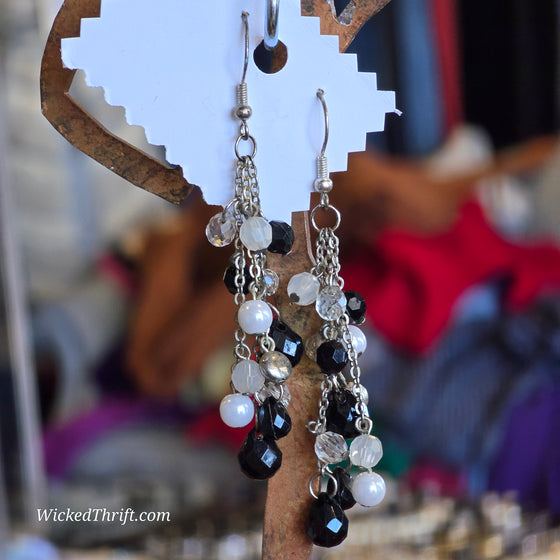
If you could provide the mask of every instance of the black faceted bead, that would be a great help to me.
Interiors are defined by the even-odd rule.
[[[356,437],[360,435],[360,431],[356,428],[355,423],[360,416],[356,408],[357,404],[357,399],[351,392],[344,390],[330,392],[328,399],[328,404],[326,412],[326,427],[328,431],[332,431],[341,435],[346,439]]]
[[[268,397],[258,409],[256,419],[256,430],[262,434],[266,438],[271,438],[276,440],[286,436],[290,431],[292,426],[290,417],[284,406],[279,403],[274,397]]]
[[[337,482],[337,491],[334,498],[341,506],[344,511],[354,506],[356,502],[351,492],[352,480],[349,474],[341,467],[336,467],[333,472],[333,475]],[[334,482],[329,478],[327,486],[327,493],[331,496],[334,492]]]
[[[326,493],[321,493],[312,505],[307,520],[306,529],[306,533],[311,539],[315,545],[328,548],[339,545],[347,536],[348,528],[348,520],[342,508],[336,500],[332,498]]]
[[[290,225],[284,222],[275,221],[271,221],[270,224],[272,228],[272,241],[268,247],[268,251],[284,255],[289,253],[291,251],[294,241],[294,232]]]
[[[280,467],[282,460],[282,454],[275,441],[264,437],[256,432],[254,427],[247,435],[238,454],[238,459],[241,469],[245,475],[251,478],[261,480],[267,479],[273,476]]]
[[[365,318],[366,308],[367,308],[365,300],[361,294],[351,290],[345,290],[344,292],[347,302],[346,309],[350,322],[356,324],[360,324],[364,322]]]
[[[330,340],[323,343],[318,347],[316,361],[322,371],[326,374],[332,374],[340,372],[348,362],[348,356],[345,346],[340,341]]]
[[[290,361],[293,368],[300,362],[304,351],[304,346],[302,338],[285,324],[277,319],[274,319],[270,328],[269,335],[275,342],[275,349],[285,355]]]
[[[237,292],[237,288],[235,282],[237,271],[236,267],[234,265],[230,265],[226,270],[224,274],[223,280],[226,287],[229,292],[234,296]],[[244,278],[245,280],[243,288],[243,292],[246,296],[249,292],[249,287],[252,280],[249,266],[245,266],[244,271]]]

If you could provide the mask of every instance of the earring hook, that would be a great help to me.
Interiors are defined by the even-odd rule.
[[[249,12],[242,12],[242,17],[244,28],[245,39],[244,54],[244,60],[243,73],[241,83],[245,83],[248,66],[249,60],[249,27],[248,20]]]
[[[322,159],[325,155],[325,153],[328,142],[329,136],[329,116],[327,107],[326,102],[324,96],[324,92],[322,89],[318,89],[317,96],[320,100],[322,105],[324,114],[325,132],[324,140],[321,151],[320,156]]]
[[[278,43],[278,28],[279,6],[279,0],[266,0],[266,17],[265,26],[264,45],[269,50],[275,49]]]

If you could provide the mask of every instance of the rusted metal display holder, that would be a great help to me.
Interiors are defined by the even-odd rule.
[[[41,68],[41,97],[43,114],[70,143],[112,171],[139,187],[177,204],[186,198],[193,186],[183,176],[181,168],[167,166],[112,134],[70,97],[69,92],[75,72],[64,67],[61,58],[61,38],[79,36],[81,18],[100,17],[101,0],[65,0],[55,20],[46,45]],[[288,381],[293,398],[290,412],[293,423],[293,430],[280,444],[283,454],[283,468],[269,481],[264,525],[263,560],[303,560],[310,557],[312,545],[304,532],[305,518],[311,502],[308,490],[308,481],[316,469],[316,461],[313,451],[313,437],[306,431],[306,425],[317,413],[320,379],[316,365],[305,356]],[[296,243],[291,253],[284,257],[269,255],[270,263],[281,279],[277,304],[285,321],[306,340],[320,328],[320,318],[308,309],[290,304],[285,287],[290,277],[294,274],[312,268],[312,255],[307,212],[295,212],[291,218],[296,237]],[[390,0],[352,0],[336,20],[329,0],[301,0],[302,15],[321,17],[321,33],[339,36],[340,51],[344,52],[365,22],[384,7]]]

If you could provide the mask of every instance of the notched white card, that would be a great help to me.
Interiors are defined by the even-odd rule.
[[[108,104],[124,106],[128,124],[143,126],[150,144],[166,146],[168,161],[181,166],[187,180],[200,186],[208,203],[225,205],[232,197],[235,164],[234,145],[240,122],[232,115],[236,102],[235,89],[242,76],[244,44],[242,11],[249,12],[251,58],[246,78],[253,115],[247,124],[258,145],[256,157],[263,212],[270,219],[291,220],[291,211],[307,210],[315,172],[315,160],[323,141],[323,114],[316,90],[324,89],[330,117],[330,135],[327,153],[330,172],[347,170],[347,153],[365,150],[366,132],[383,131],[386,112],[395,112],[395,92],[377,91],[376,74],[358,72],[356,54],[339,54],[338,37],[321,35],[319,18],[301,16],[299,0],[281,0],[278,35],[289,51],[287,65],[276,74],[265,74],[253,63],[252,52],[263,39],[265,1],[261,0],[228,0],[219,4],[203,0],[102,0],[100,18],[82,19],[80,37],[62,40],[62,59],[68,68],[84,70],[88,86],[103,87]]]

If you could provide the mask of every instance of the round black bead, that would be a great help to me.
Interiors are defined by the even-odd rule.
[[[360,435],[360,431],[356,428],[355,423],[360,416],[356,408],[357,404],[357,399],[351,392],[344,390],[338,390],[330,393],[328,397],[328,404],[326,412],[326,427],[328,431],[332,431],[341,435],[345,438],[352,438]]]
[[[346,309],[350,322],[356,324],[360,324],[364,322],[365,318],[366,308],[367,308],[365,300],[361,294],[351,290],[345,290],[344,292],[347,302]]]
[[[237,288],[235,283],[235,279],[237,274],[237,270],[235,266],[231,264],[225,271],[223,279],[225,285],[228,291],[234,296],[237,292]],[[244,278],[245,280],[243,288],[243,292],[246,296],[249,292],[249,287],[252,279],[249,266],[245,266],[244,271]]]
[[[356,502],[351,492],[352,480],[349,474],[341,467],[336,467],[333,472],[333,475],[337,482],[337,491],[334,499],[339,503],[343,510],[347,510],[354,506]],[[334,489],[334,482],[329,478],[327,486],[327,493],[332,496]]]
[[[340,372],[348,362],[348,355],[345,346],[340,341],[330,340],[321,344],[318,348],[316,361],[322,371],[326,374],[332,374]]]
[[[258,409],[256,419],[256,430],[262,434],[266,438],[271,438],[276,440],[286,436],[290,431],[292,426],[290,417],[284,406],[279,403],[274,397],[268,397]]]
[[[254,427],[247,435],[238,454],[238,459],[242,472],[250,478],[261,480],[267,479],[273,476],[280,467],[282,462],[282,454],[275,442],[257,433]]]
[[[272,241],[268,247],[268,251],[284,255],[289,253],[291,251],[294,241],[294,232],[290,225],[284,222],[275,221],[271,221],[270,224],[272,228]]]
[[[336,500],[332,498],[326,493],[321,493],[312,505],[307,519],[306,528],[306,533],[316,546],[327,547],[329,548],[338,545],[346,538],[348,530],[348,520],[342,508]]]
[[[277,319],[274,319],[270,328],[269,335],[275,342],[275,349],[285,355],[290,361],[294,368],[300,361],[303,355],[304,350],[304,346],[302,338],[285,324]]]

